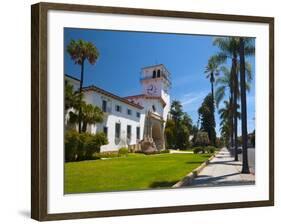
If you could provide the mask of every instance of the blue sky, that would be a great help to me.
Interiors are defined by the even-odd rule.
[[[95,65],[85,64],[85,71],[84,86],[93,84],[107,90],[120,96],[127,96],[141,93],[141,87],[139,81],[141,68],[147,66],[158,64],[164,64],[171,74],[172,87],[170,91],[171,99],[176,99],[181,101],[184,111],[190,115],[195,125],[198,118],[197,110],[204,98],[210,91],[210,83],[204,72],[209,57],[219,51],[212,43],[214,37],[210,36],[170,34],[135,32],[113,31],[70,28],[64,28],[64,65],[65,73],[80,78],[80,66],[74,64],[66,51],[66,47],[71,39],[77,40],[80,39],[91,41],[98,48],[100,55]],[[251,87],[251,91],[247,94],[248,102],[248,132],[254,131],[255,103],[255,79],[252,80]],[[252,64],[254,78],[255,57],[246,59]],[[219,118],[216,112],[217,134],[219,134]],[[241,133],[240,126],[238,132]]]

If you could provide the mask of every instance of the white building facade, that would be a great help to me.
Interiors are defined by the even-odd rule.
[[[128,147],[143,151],[148,150],[160,150],[165,149],[165,140],[164,133],[165,125],[170,107],[170,102],[169,89],[171,84],[170,81],[170,74],[163,64],[161,64],[142,68],[141,73],[140,82],[142,86],[142,93],[138,95],[123,97],[118,96],[94,85],[83,88],[84,98],[85,102],[99,107],[103,110],[104,114],[103,122],[93,125],[89,125],[86,130],[91,133],[104,132],[108,139],[109,144],[101,146],[101,151],[115,151],[122,147]],[[66,81],[74,85],[74,89],[77,90],[80,83],[74,77],[72,80],[71,76],[65,75]]]

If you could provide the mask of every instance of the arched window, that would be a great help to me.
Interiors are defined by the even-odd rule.
[[[154,69],[153,74],[153,78],[156,78],[156,71]]]
[[[160,77],[160,70],[158,68],[157,73],[157,77]]]
[[[154,113],[156,110],[156,109],[155,105],[152,105],[152,109]]]

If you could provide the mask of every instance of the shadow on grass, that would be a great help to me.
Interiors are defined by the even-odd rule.
[[[152,188],[168,187],[171,187],[176,184],[179,180],[175,181],[156,181],[151,183],[150,186]]]
[[[187,161],[186,164],[196,164],[201,165],[204,161],[197,162],[191,161]]]

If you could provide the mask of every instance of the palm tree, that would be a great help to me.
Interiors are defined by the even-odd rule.
[[[239,48],[240,68],[240,78],[241,98],[241,110],[242,114],[241,118],[242,122],[241,128],[242,126],[242,147],[243,151],[242,152],[243,154],[242,173],[249,173],[249,171],[247,147],[248,136],[247,131],[247,110],[246,89],[247,91],[246,82],[246,74],[245,76],[246,70],[245,55],[245,51],[247,52],[247,56],[254,53],[254,46],[252,43],[252,39],[250,38],[246,38],[240,37],[239,40]],[[246,50],[245,47],[245,42],[246,44]]]
[[[221,119],[220,126],[221,136],[223,136],[227,146],[229,145],[229,141],[230,139],[230,143],[233,144],[232,126],[232,119],[231,121],[232,115],[232,109],[231,102],[229,101],[224,101],[224,107],[220,109],[219,108],[220,121]]]
[[[238,145],[238,135],[237,137],[238,129],[238,120],[236,114],[237,108],[238,108],[237,104],[238,96],[238,77],[237,73],[238,55],[238,49],[239,43],[238,38],[234,37],[227,37],[223,38],[215,38],[213,44],[219,47],[220,51],[217,55],[217,58],[218,56],[220,62],[223,63],[227,61],[227,59],[231,59],[231,72],[230,70],[231,78],[231,82],[232,82],[230,90],[231,94],[231,101],[233,105],[234,110],[233,117],[233,121],[234,143],[234,147],[235,161],[238,161],[238,155],[237,151]]]
[[[78,109],[79,109],[80,105],[80,103],[81,93],[77,92],[74,91],[74,86],[68,83],[65,86],[65,98],[64,108],[66,113],[67,111],[67,110],[71,108]]]
[[[221,66],[220,70],[222,75],[216,79],[215,86],[217,87],[215,93],[215,100],[217,108],[218,108],[220,103],[224,98],[227,94],[228,91],[230,96],[229,102],[231,106],[232,110],[232,114],[234,113],[233,102],[232,103],[231,92],[231,87],[232,83],[230,70],[225,66]],[[250,83],[252,79],[252,71],[251,66],[252,65],[247,62],[245,62],[245,67],[247,80],[246,85],[246,90],[249,91],[250,89]],[[229,125],[230,133],[232,133],[230,136],[231,136],[230,141],[231,139],[231,144],[232,148],[234,144],[233,134],[233,118],[232,121]],[[240,92],[238,88],[238,92],[237,94],[239,98],[240,96]],[[237,110],[239,107],[239,105],[237,105]],[[240,66],[237,67],[240,68]]]
[[[207,78],[210,80],[211,86],[211,91],[213,102],[214,104],[214,88],[215,76],[219,74],[219,59],[218,57],[214,55],[209,58],[208,63],[206,67],[205,72],[207,74],[206,77]]]
[[[82,131],[85,132],[86,132],[87,128],[87,124],[88,125],[99,123],[103,121],[103,111],[98,107],[91,104],[85,104],[83,107],[82,112],[83,110],[82,117],[83,124]]]
[[[81,66],[80,83],[80,87],[79,92],[82,93],[82,90],[84,78],[84,64],[87,59],[89,63],[93,65],[96,61],[99,56],[99,53],[97,49],[93,43],[85,41],[80,39],[76,41],[72,39],[67,47],[67,51],[71,57],[72,60],[77,64]],[[81,107],[80,105],[79,112],[79,134],[81,131]]]
[[[103,121],[103,111],[98,107],[91,104],[87,104],[84,102],[83,101],[81,108],[81,120],[83,125],[82,127],[82,131],[85,132],[87,131],[87,125],[99,123]],[[69,116],[70,117],[69,120],[70,123],[78,123],[79,121],[79,114],[76,113],[72,111],[70,111]]]

